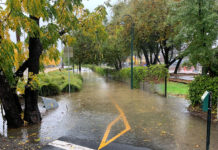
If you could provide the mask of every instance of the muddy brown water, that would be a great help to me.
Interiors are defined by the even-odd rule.
[[[46,144],[60,137],[65,136],[73,137],[81,139],[101,141],[107,127],[119,114],[119,113],[112,101],[114,101],[123,111],[132,129],[114,141],[114,142],[133,145],[142,147],[146,147],[157,150],[205,150],[206,125],[206,121],[191,115],[187,110],[189,103],[183,99],[175,97],[168,97],[167,99],[142,90],[130,90],[130,87],[126,84],[106,79],[86,69],[82,74],[84,78],[84,84],[81,92],[70,94],[65,94],[54,97],[59,103],[59,108],[45,113],[43,117],[42,123],[38,125],[34,125],[17,129],[7,129],[6,123],[3,123],[1,116],[0,119],[0,134],[12,139],[16,139],[29,143],[37,143]],[[212,124],[211,131],[211,150],[218,150],[218,124]],[[121,132],[125,127],[124,122],[121,120],[112,126],[108,138],[108,140]]]

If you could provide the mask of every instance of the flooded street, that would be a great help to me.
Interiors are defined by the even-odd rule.
[[[77,93],[61,95],[53,98],[57,100],[60,108],[47,112],[44,116],[41,124],[18,129],[13,129],[7,130],[7,126],[3,124],[2,118],[0,118],[0,134],[13,139],[20,139],[24,142],[37,143],[47,144],[47,143],[64,136],[87,140],[92,140],[96,141],[100,144],[104,136],[108,140],[118,137],[111,142],[149,148],[155,150],[205,150],[206,134],[206,121],[190,115],[187,109],[188,105],[188,101],[175,97],[168,97],[167,99],[160,96],[149,93],[139,89],[131,90],[127,84],[106,79],[90,71],[82,72],[84,80],[83,89]],[[218,150],[218,124],[212,124],[211,131],[211,150]],[[121,132],[127,128],[128,128],[128,124],[132,128],[124,133]],[[118,116],[121,115],[120,119],[115,121]],[[107,137],[105,131],[109,131]],[[112,125],[110,129],[108,124]]]

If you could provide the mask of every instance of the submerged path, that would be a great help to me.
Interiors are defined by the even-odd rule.
[[[59,102],[59,108],[55,110],[48,112],[44,117],[41,125],[36,125],[26,128],[11,130],[4,129],[4,133],[2,132],[2,128],[0,126],[0,133],[6,135],[4,136],[19,138],[25,142],[36,143],[46,144],[55,140],[62,141],[83,146],[90,149],[115,150],[143,150],[151,149],[156,150],[205,150],[206,125],[206,121],[190,115],[187,110],[188,102],[182,99],[174,97],[164,98],[138,89],[130,90],[129,86],[123,83],[108,80],[88,70],[82,73],[84,78],[84,85],[82,91],[77,93],[60,95],[61,96],[53,97]],[[217,150],[218,144],[218,125],[213,123],[211,130],[211,150]],[[45,147],[44,149],[48,148],[51,149],[51,147]]]

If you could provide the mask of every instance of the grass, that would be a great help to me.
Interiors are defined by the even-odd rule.
[[[60,94],[62,92],[68,92],[69,83],[68,78],[68,71],[64,70],[60,71],[53,71],[46,73],[41,73],[37,76],[38,80],[38,85],[39,95],[44,96],[52,96]],[[70,73],[70,83],[71,91],[69,92],[76,92],[81,90],[82,86],[82,82],[83,80],[81,75]],[[21,92],[19,93],[23,94],[25,89],[24,87],[26,83],[21,81],[18,84],[18,88]]]
[[[62,71],[56,71],[50,72],[46,74],[39,74],[39,91],[40,95],[44,96],[48,96],[57,95],[61,92],[68,92],[69,83],[68,78],[68,72],[64,70]],[[82,78],[80,75],[76,74],[70,73],[70,82],[71,92],[76,92],[80,90],[81,90],[82,86]]]
[[[168,82],[167,87],[167,92],[168,94],[177,95],[182,95],[187,96],[188,94],[188,92],[189,88],[187,84],[180,83],[174,82]],[[161,91],[160,91],[162,95],[164,92],[165,87],[164,83],[162,83],[157,86],[159,86]]]

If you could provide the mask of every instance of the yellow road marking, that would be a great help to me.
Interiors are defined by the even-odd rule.
[[[114,141],[121,136],[130,130],[131,128],[129,124],[123,111],[116,102],[112,101],[112,102],[115,106],[119,112],[121,114],[116,118],[108,125],[103,137],[99,147],[98,150],[102,149],[103,148],[109,144]],[[120,119],[122,119],[124,123],[125,127],[125,129],[118,134],[112,138],[110,140],[106,141],[110,132],[112,126],[117,123]]]

